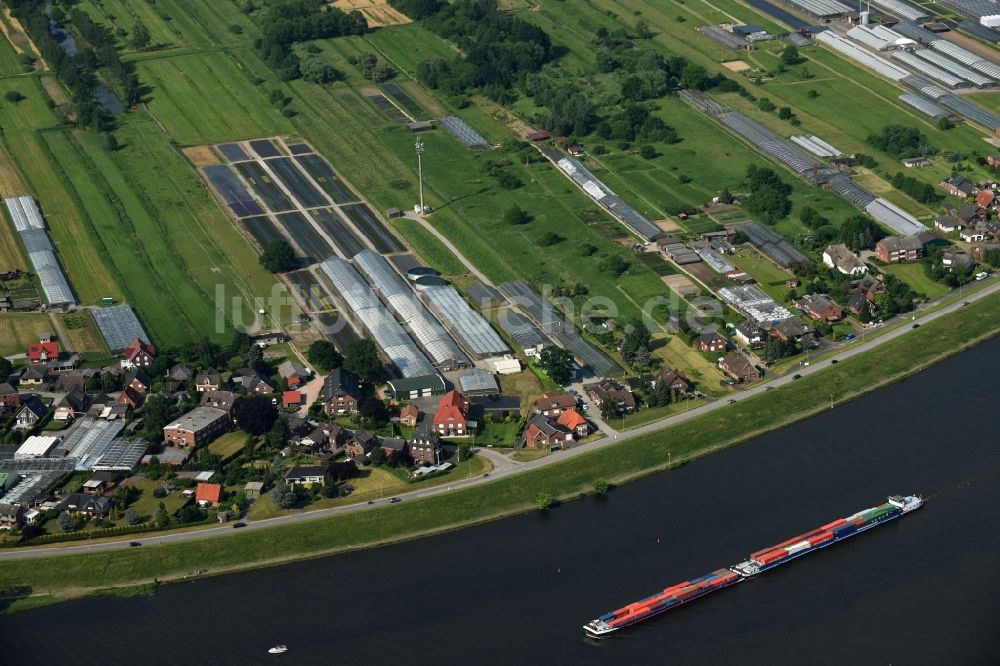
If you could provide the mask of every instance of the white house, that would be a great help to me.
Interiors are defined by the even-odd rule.
[[[830,268],[835,268],[842,273],[846,275],[863,275],[867,270],[867,265],[843,244],[835,244],[827,247],[823,254],[823,263]]]

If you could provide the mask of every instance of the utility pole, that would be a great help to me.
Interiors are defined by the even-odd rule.
[[[419,192],[420,199],[417,213],[420,215],[424,215],[426,211],[424,200],[422,173],[422,156],[424,152],[424,145],[421,139],[417,139],[415,146],[418,162],[418,170]]]

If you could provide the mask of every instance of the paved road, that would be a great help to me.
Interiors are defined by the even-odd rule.
[[[713,411],[726,408],[730,401],[725,399],[715,401],[623,433],[612,434],[603,439],[586,445],[565,450],[534,461],[522,463],[510,460],[499,462],[500,453],[486,449],[480,449],[496,466],[488,477],[456,478],[453,483],[400,494],[402,500],[411,500],[447,494],[453,490],[491,482],[495,479],[560,462],[564,460],[693,419]],[[367,510],[387,505],[389,500],[385,499],[369,504],[354,504],[293,514],[251,522],[243,529],[233,529],[230,525],[216,526],[187,532],[168,532],[157,535],[137,535],[130,538],[144,542],[145,547],[157,544],[169,544],[211,537],[221,537],[286,524],[310,521],[330,516]],[[94,552],[128,548],[128,537],[120,541],[116,541],[1,551],[0,561]],[[849,358],[875,348],[911,332],[913,326],[904,324],[881,335],[856,344],[837,355],[838,360]],[[794,381],[794,375],[786,375],[732,395],[731,400],[740,401],[773,388],[788,385]],[[931,312],[917,315],[917,321],[923,324],[959,310],[963,305],[961,300]],[[1000,280],[965,298],[970,302],[979,300],[1000,291]],[[827,360],[800,369],[798,375],[807,376],[820,371],[830,364]]]

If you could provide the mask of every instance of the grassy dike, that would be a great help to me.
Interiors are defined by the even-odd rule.
[[[546,492],[565,500],[590,492],[591,483],[599,476],[618,484],[666,468],[669,453],[675,465],[711,453],[830,408],[831,393],[840,402],[854,399],[1000,333],[1000,294],[995,294],[867,353],[849,359],[787,387],[754,396],[717,412],[547,467],[453,493],[394,506],[222,538],[101,553],[12,561],[0,564],[0,591],[27,590],[52,600],[102,592],[114,588],[180,579],[193,569],[205,569],[211,575],[374,546],[455,529],[531,510],[538,492]],[[36,596],[12,603],[7,611],[43,602]]]

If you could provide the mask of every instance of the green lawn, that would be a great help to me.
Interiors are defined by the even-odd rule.
[[[29,344],[33,342],[37,342],[39,333],[46,331],[54,334],[52,323],[47,314],[33,313],[12,313],[0,316],[0,355],[6,356],[25,353]]]
[[[927,276],[922,263],[916,262],[914,263],[897,263],[880,266],[880,270],[891,274],[907,283],[913,290],[929,299],[933,299],[946,293],[951,290],[945,285],[934,281]]]
[[[210,452],[219,456],[223,459],[230,457],[242,449],[246,442],[248,435],[245,431],[239,430],[229,432],[225,433],[218,437],[209,444],[208,448]]]
[[[144,478],[136,481],[132,486],[141,490],[141,495],[129,506],[137,511],[145,523],[152,520],[153,515],[161,502],[164,504],[167,514],[171,516],[190,501],[182,495],[180,488],[173,491],[161,499],[153,496],[153,490],[163,484],[162,480],[155,481]]]
[[[661,419],[672,414],[685,411],[696,408],[703,404],[703,400],[682,400],[671,404],[637,410],[629,414],[626,414],[624,420],[624,429],[629,430]],[[612,424],[616,425],[622,423],[621,419],[612,420]]]
[[[89,310],[73,314],[59,315],[63,326],[69,339],[68,342],[75,352],[85,351],[89,352],[108,353],[106,344]]]
[[[257,566],[286,558],[310,556],[423,535],[531,509],[539,492],[566,499],[591,490],[593,479],[600,477],[617,484],[665,467],[669,456],[676,464],[747,440],[756,435],[827,409],[830,393],[851,400],[996,333],[1000,296],[995,294],[865,354],[845,360],[797,383],[749,398],[723,410],[549,466],[440,496],[377,509],[217,539],[173,544],[137,552],[122,550],[83,555],[12,561],[0,569],[0,590],[27,585],[42,594],[59,596],[116,585],[127,585],[179,577],[196,565],[215,573],[232,567]]]

